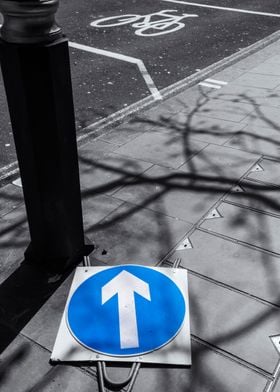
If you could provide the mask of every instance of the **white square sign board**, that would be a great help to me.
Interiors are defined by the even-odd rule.
[[[61,361],[90,361],[134,362],[181,365],[191,365],[190,323],[189,316],[188,277],[186,270],[178,269],[153,267],[146,267],[138,265],[122,265],[113,267],[78,267],[76,270],[51,357],[52,362]]]

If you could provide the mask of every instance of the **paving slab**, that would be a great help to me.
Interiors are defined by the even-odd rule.
[[[110,195],[120,187],[124,185],[129,181],[149,168],[153,165],[147,162],[112,153],[107,155],[106,158],[98,160],[88,160],[80,165],[81,177],[81,185],[82,191],[86,191],[88,195],[95,195],[103,193]]]
[[[226,197],[226,200],[252,208],[267,212],[274,214],[280,215],[280,188],[272,186],[269,184],[261,184],[257,182],[245,180],[240,182],[239,186],[233,189],[231,193]]]
[[[140,114],[140,118],[144,121],[146,121],[149,123],[159,123],[163,121],[168,120],[172,115],[178,111],[178,107],[177,109],[175,105],[168,105],[168,103],[164,102],[155,107],[153,107]]]
[[[49,359],[49,355],[48,351],[39,346],[35,345],[27,339],[20,335],[17,336],[17,337],[0,356],[0,372],[1,392],[18,392],[29,391],[51,370],[51,366],[48,363]]]
[[[179,112],[182,108],[186,108],[186,103],[183,99],[179,99],[182,97],[177,96],[176,98],[172,97],[163,101],[162,103],[157,106],[156,112],[161,116],[169,118],[171,114],[172,115]],[[153,111],[154,113],[154,110],[150,108],[150,112]]]
[[[280,186],[280,162],[278,161],[271,160],[267,159],[262,159],[259,163],[261,170],[257,171],[253,171],[248,174],[247,178],[258,180],[266,183],[270,183],[275,185]]]
[[[217,209],[221,217],[213,219],[205,219],[201,226],[206,229],[245,243],[253,245],[262,249],[280,254],[279,232],[280,228],[280,220],[278,218],[245,208],[225,203],[221,203]]]
[[[224,186],[218,182],[212,184],[212,189],[209,193],[209,187],[202,181],[193,181],[193,177],[182,171],[170,169],[155,165],[150,169],[146,171],[139,181],[128,185],[122,188],[114,194],[116,198],[142,206],[145,205],[145,207],[157,212],[182,220],[193,223],[199,220],[215,202],[217,202],[228,188],[228,183]]]
[[[154,265],[162,259],[176,244],[193,225],[181,220],[173,218],[157,213],[139,206],[128,203],[124,203],[119,208],[109,215],[97,225],[86,231],[87,237],[95,243],[98,248],[94,254],[95,258],[100,261],[111,265],[120,264],[131,264]]]
[[[166,133],[153,132],[152,134],[146,133],[135,140],[136,141],[129,142],[115,151],[116,153],[132,157],[155,164],[173,168],[177,168],[189,159],[195,154],[204,148],[208,144],[197,141],[193,141],[187,146],[184,145],[184,137],[175,131],[174,132]]]
[[[279,359],[279,355],[275,349],[269,337],[273,335],[279,334],[280,316],[280,309],[255,300],[250,297],[198,277],[190,273],[189,278],[190,311],[191,329],[192,334],[209,343],[229,353],[235,357],[247,362],[271,374],[274,372]]]
[[[0,283],[4,282],[11,273],[18,267],[20,263],[24,258],[24,252],[29,243],[30,239],[28,230],[25,224],[20,224],[16,222],[10,221],[5,221],[0,218],[0,247],[1,251],[0,266]]]
[[[80,370],[72,366],[60,366],[52,367],[49,363],[50,353],[45,349],[19,334],[18,336],[10,345],[0,357],[0,372],[1,392],[27,392],[31,391],[36,392],[76,392],[77,390],[98,392],[98,386],[96,380]]]
[[[97,140],[93,140],[93,142],[89,142],[83,145],[78,147],[79,158],[80,164],[87,163],[91,164],[91,162],[101,159],[106,157],[108,153],[112,152],[117,148],[115,145],[103,140],[99,138]]]
[[[22,189],[12,184],[8,184],[0,189],[0,216],[2,216],[6,214],[23,203],[24,202],[23,198]]]
[[[167,126],[175,130],[180,134],[187,140],[198,140],[203,141],[207,143],[212,143],[222,145],[228,141],[246,125],[225,120],[212,118],[206,116],[202,116],[195,111],[193,113],[189,114],[181,112],[174,116],[170,119]]]
[[[278,158],[280,153],[280,134],[279,130],[273,127],[269,128],[270,127],[253,126],[249,125],[244,127],[241,131],[237,132],[225,145],[233,148],[239,149],[260,155],[266,155]],[[279,101],[280,103],[280,96]]]
[[[246,63],[241,60],[241,61],[232,65],[231,67],[227,68],[227,67],[221,71],[217,72],[213,77],[216,79],[228,82],[232,82],[246,72],[250,68],[250,64],[247,65]]]
[[[248,86],[267,89],[267,88],[272,89],[277,88],[280,84],[279,78],[280,77],[271,75],[255,73],[250,70],[250,72],[248,72],[242,75],[238,78],[234,80],[234,83],[239,85]],[[260,65],[261,68],[264,65]]]
[[[177,392],[187,391],[196,392],[210,392],[214,391],[219,392],[238,392],[242,391],[255,392],[262,392],[266,383],[266,379],[260,375],[245,367],[241,366],[237,363],[221,355],[192,340],[192,351],[193,363],[191,368],[147,368],[142,367],[137,377],[133,390],[135,392],[152,392],[156,391]]]
[[[22,329],[21,334],[30,340],[35,342],[48,350],[49,354],[49,360],[51,351],[52,351],[57,333],[68,295],[73,278],[74,271],[63,283],[55,292],[36,314],[24,328]]]
[[[211,98],[213,91],[211,90],[207,90],[203,88],[199,84],[185,90],[181,92],[175,96],[170,98],[167,100],[170,105],[177,105],[180,112],[189,113],[190,109],[192,110],[197,107],[206,102]],[[174,109],[174,113],[178,113],[178,111]]]
[[[198,109],[197,114],[204,115],[211,118],[221,119],[234,122],[239,122],[243,120],[254,110],[254,106],[250,103],[237,102],[233,102],[220,100],[211,100],[204,104]]]
[[[217,281],[280,306],[280,289],[279,285],[280,273],[280,258],[242,245],[202,231],[197,230],[188,237],[193,247],[175,251],[168,259],[173,262],[177,257],[181,259],[181,266],[195,272]]]
[[[108,131],[99,137],[99,140],[102,141],[120,146],[128,142],[129,141],[133,140],[144,132],[145,132],[145,128],[140,121],[130,121],[120,125],[119,126]]]
[[[276,65],[279,65],[279,58],[275,56],[274,58],[269,59],[269,61],[266,61],[259,65],[251,69],[250,68],[250,73],[253,73],[265,75],[269,75],[280,76],[280,71],[278,66]]]
[[[79,370],[78,367],[63,365],[58,365],[44,376],[37,386],[32,389],[32,392],[74,392],[78,391],[85,392],[99,392],[98,384],[96,379],[89,375],[85,371]]]
[[[245,174],[256,161],[258,157],[256,155],[226,147],[214,145],[209,145],[202,151],[185,164],[180,167],[180,169],[195,176],[203,178],[205,182],[208,180],[217,180],[222,184],[231,184]]]
[[[272,63],[277,65],[280,64],[280,55],[276,54],[278,55],[274,55],[269,57],[268,58],[264,63]],[[279,47],[279,42],[278,44],[278,49]]]
[[[182,122],[181,118],[181,114],[185,114],[188,120],[188,122],[185,119],[185,123],[188,123],[195,118],[195,116],[205,116],[209,118],[222,120],[229,121],[234,123],[238,123],[251,113],[255,109],[251,102],[244,103],[237,100],[225,100],[216,98],[218,99],[207,99],[192,108],[192,110],[188,109],[186,111],[182,109],[179,113],[172,116],[172,120],[177,120],[178,122]],[[213,93],[213,98],[215,97],[215,93]]]
[[[3,215],[2,215],[1,219],[4,221],[8,221],[15,226],[18,225],[28,226],[27,219],[25,204],[24,203],[20,203],[22,204],[19,204],[13,208],[7,213]]]
[[[254,105],[253,109],[242,122],[253,127],[258,126],[271,128],[275,129],[279,131],[279,127],[280,117],[279,109],[275,107],[271,107],[264,105]]]
[[[276,382],[274,389],[273,388],[273,392],[280,392],[280,382],[278,378],[277,384]]]
[[[279,99],[280,97],[279,90],[268,90],[264,97],[258,103],[258,104],[263,105],[274,107],[279,107],[280,105]]]
[[[263,105],[275,107],[279,107],[280,105],[279,100],[280,96],[279,92],[269,89],[251,87],[232,84],[227,85],[229,86],[225,86],[213,94],[212,98],[226,101],[237,102],[241,102],[248,103],[252,105]]]
[[[251,103],[257,104],[263,101],[264,97],[271,93],[271,90],[245,86],[239,85],[234,84],[233,82],[228,85],[223,87],[219,90],[217,90],[212,98],[226,101],[237,102]]]
[[[86,230],[90,228],[95,225],[103,219],[122,204],[122,201],[107,195],[95,195],[90,191],[84,191],[82,194],[83,219],[84,226]]]

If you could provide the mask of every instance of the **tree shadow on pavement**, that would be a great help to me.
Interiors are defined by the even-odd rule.
[[[177,245],[187,236],[192,239],[193,233],[206,234],[209,241],[216,237],[223,244],[239,244],[237,253],[245,250],[259,253],[253,265],[257,275],[267,277],[259,284],[260,292],[245,285],[252,278],[240,269],[238,277],[233,265],[229,259],[227,279],[223,280],[216,265],[208,263],[207,270],[198,256],[196,266],[182,253],[182,267],[189,269],[190,279],[191,325],[193,340],[193,368],[156,369],[142,368],[136,382],[134,391],[142,390],[145,381],[145,391],[155,390],[200,392],[213,390],[223,392],[231,386],[232,391],[246,390],[246,382],[262,382],[270,379],[277,362],[277,354],[267,336],[263,337],[262,333],[278,334],[280,297],[279,284],[279,251],[272,232],[276,226],[280,215],[280,182],[256,178],[255,165],[275,164],[275,172],[280,166],[277,161],[280,141],[280,127],[257,98],[244,94],[222,97],[222,93],[209,95],[200,90],[188,108],[183,94],[180,101],[172,99],[127,123],[109,131],[79,150],[85,230],[87,237],[98,246],[91,259],[93,264],[113,265],[130,263],[171,266],[173,252],[178,257]],[[43,305],[65,279],[52,282],[44,273],[32,271],[17,259],[10,274],[5,275],[0,288],[0,307],[3,332],[1,339],[3,350],[16,337],[38,311],[44,312]],[[1,249],[8,254],[18,248],[20,253],[28,240],[25,216],[7,219],[4,215],[0,220],[2,235]],[[225,213],[218,224],[205,218],[214,208]],[[216,302],[213,306],[213,316],[207,309],[207,298],[216,298]],[[270,365],[265,367],[259,357],[261,348]],[[262,342],[258,347],[251,348],[252,340],[261,338]],[[1,265],[2,271],[8,271],[6,255]],[[10,367],[17,366],[17,361],[11,357]],[[244,259],[244,270],[252,262]],[[11,296],[18,299],[9,305]],[[46,330],[54,322],[50,318]],[[31,390],[37,390],[35,383]],[[232,308],[236,316],[231,315]]]

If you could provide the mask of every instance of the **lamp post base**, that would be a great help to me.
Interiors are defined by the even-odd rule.
[[[6,91],[20,171],[32,245],[26,253],[26,257],[53,269],[56,263],[58,271],[62,269],[84,249],[84,237],[82,215],[76,135],[68,46],[68,39],[62,38],[51,43],[31,44],[17,44],[0,41],[1,67]]]

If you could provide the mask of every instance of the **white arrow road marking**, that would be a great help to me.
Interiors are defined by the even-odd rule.
[[[135,292],[143,297],[147,300],[151,301],[149,285],[145,282],[127,271],[124,270],[102,287],[102,305],[112,298],[116,293],[118,296],[119,328],[120,328],[120,345],[122,349],[139,347],[138,329],[137,324],[136,311],[134,293]]]

